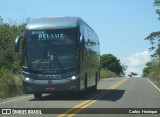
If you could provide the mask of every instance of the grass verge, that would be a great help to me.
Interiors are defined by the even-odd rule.
[[[102,79],[105,78],[116,77],[118,76],[114,73],[110,71],[105,69],[101,69],[100,74],[100,78]]]
[[[21,80],[20,75],[17,75],[12,72],[12,71],[4,69],[0,69],[0,97],[1,99],[5,98],[12,97],[23,94],[22,88],[22,84]]]

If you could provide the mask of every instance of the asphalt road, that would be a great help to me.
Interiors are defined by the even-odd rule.
[[[65,116],[70,117],[74,116],[79,117],[77,116],[92,117],[99,117],[97,116],[104,117],[160,117],[160,114],[138,114],[143,112],[147,113],[156,113],[156,112],[158,108],[158,112],[160,112],[160,89],[156,88],[147,78],[110,78],[108,79],[103,79],[99,82],[98,86],[98,90],[95,92],[88,91],[88,95],[87,93],[85,97],[78,97],[77,95],[73,94],[54,94],[50,95],[46,94],[43,95],[42,99],[38,100],[39,99],[34,99],[33,95],[26,95],[7,99],[3,100],[0,100],[0,107],[2,112],[2,108],[7,108],[11,109],[15,108],[20,110],[19,113],[26,112],[26,108],[50,108],[50,109],[42,111],[42,113],[45,113],[46,111],[56,113],[58,114],[52,114],[35,115],[29,114],[31,115],[10,115],[0,114],[0,117],[58,117],[63,117]],[[59,114],[58,115],[59,111],[63,113],[64,114]],[[14,110],[11,111],[15,113],[19,111],[13,111]],[[83,113],[84,114],[79,114],[79,113]],[[3,112],[7,112],[5,111],[3,110]],[[28,109],[27,112],[28,114]],[[41,111],[36,111],[39,112]],[[70,114],[67,113],[72,113]],[[108,113],[113,113],[111,114]],[[120,113],[118,114],[115,113]]]

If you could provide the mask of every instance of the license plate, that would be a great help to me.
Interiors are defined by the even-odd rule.
[[[47,87],[46,90],[55,90],[55,88],[53,87]]]

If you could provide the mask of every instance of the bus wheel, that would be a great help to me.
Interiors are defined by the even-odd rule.
[[[40,99],[42,97],[42,93],[35,93],[34,96],[36,99]]]

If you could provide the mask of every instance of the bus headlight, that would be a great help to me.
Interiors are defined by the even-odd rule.
[[[76,76],[72,76],[71,79],[74,80],[76,79]]]
[[[29,77],[25,77],[25,81],[30,81],[30,78]]]
[[[31,78],[23,76],[23,80],[27,82],[31,81]]]
[[[74,80],[76,79],[80,76],[77,75],[73,76],[72,76],[69,78],[67,79]]]

